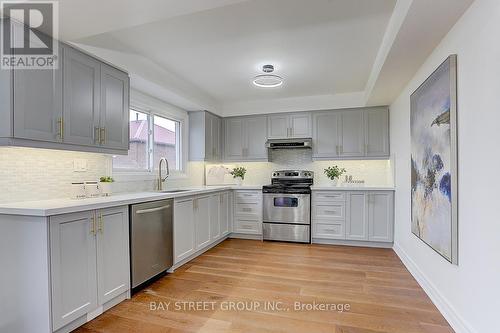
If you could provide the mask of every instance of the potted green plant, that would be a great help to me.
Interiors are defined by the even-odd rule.
[[[247,171],[246,168],[242,167],[235,167],[230,173],[236,181],[238,186],[241,186],[244,179],[245,175]]]
[[[331,185],[333,186],[337,186],[338,182],[338,180],[342,174],[346,173],[346,169],[344,168],[340,168],[336,165],[332,166],[331,166],[325,169],[324,170],[325,175],[331,180]]]
[[[112,193],[111,185],[114,181],[114,179],[112,177],[108,176],[102,176],[104,177],[100,177],[99,189],[100,189],[102,195],[105,196],[110,196]]]

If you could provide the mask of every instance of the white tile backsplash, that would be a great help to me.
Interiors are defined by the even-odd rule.
[[[70,197],[71,183],[89,180],[98,180],[100,176],[111,175],[111,156],[101,154],[16,147],[0,147],[0,203],[61,198]],[[346,168],[348,173],[356,179],[364,179],[366,186],[393,186],[393,179],[391,162],[386,160],[334,161],[311,161],[311,150],[276,150],[271,152],[271,162],[256,162],[232,163],[231,165],[244,166],[248,170],[244,183],[246,185],[262,185],[270,182],[270,175],[273,170],[288,169],[303,169],[315,171],[315,185],[321,185],[328,184],[328,180],[323,173],[323,169],[331,165],[336,165]],[[205,162],[188,162],[186,177],[171,178],[166,181],[165,188],[173,188],[205,185]],[[113,183],[113,191],[117,193],[122,192],[136,192],[153,190],[155,186],[155,180],[121,180]],[[75,159],[81,165],[83,159],[86,163],[86,171],[74,172],[74,164]]]
[[[98,180],[100,176],[105,176],[111,162],[111,156],[101,154],[64,151],[16,147],[0,147],[0,154],[0,195],[0,203],[9,202],[49,199],[70,197],[71,183],[89,180]],[[74,172],[74,160],[86,160],[86,171],[80,172]]]
[[[309,170],[315,172],[315,184],[320,186],[329,184],[329,180],[324,174],[324,169],[335,164],[346,169],[348,175],[352,175],[353,179],[364,180],[366,186],[378,186],[382,187],[389,186],[393,186],[393,178],[391,164],[390,160],[348,160],[312,161],[312,150],[304,150],[294,149],[292,150],[273,150],[270,154],[270,162],[249,162],[231,163],[232,166],[243,166],[247,168],[247,173],[245,177],[244,184],[249,185],[261,185],[269,183],[271,172],[275,170],[283,170],[290,169]]]

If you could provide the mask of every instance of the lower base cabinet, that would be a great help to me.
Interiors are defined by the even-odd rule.
[[[190,257],[197,251],[206,248],[211,244],[215,244],[230,233],[231,220],[231,199],[230,192],[227,191],[192,197],[175,199],[174,206],[174,265]]]
[[[50,217],[49,231],[50,235],[50,247],[52,298],[52,329],[55,331],[83,316],[130,289],[129,250],[129,235],[128,206],[61,215]]]
[[[238,190],[233,192],[233,213],[234,217],[232,234],[238,234],[246,238],[247,236],[251,238],[262,235],[262,192],[255,190]]]
[[[313,205],[312,210],[313,232],[312,239],[338,240],[342,240],[366,242],[375,242],[388,243],[393,242],[394,206],[394,195],[392,191],[355,191],[347,192],[319,191],[313,193]],[[345,206],[345,216],[343,212]]]

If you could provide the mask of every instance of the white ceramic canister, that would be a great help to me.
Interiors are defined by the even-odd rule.
[[[97,181],[86,181],[85,184],[85,189],[86,197],[89,198],[95,198],[100,196],[100,193],[98,183]]]
[[[85,183],[83,182],[73,182],[71,188],[71,198],[74,199],[82,199],[86,198]]]

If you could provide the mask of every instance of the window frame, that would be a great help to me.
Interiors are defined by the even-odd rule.
[[[148,129],[147,158],[147,169],[113,168],[113,162],[111,159],[110,168],[114,178],[119,181],[130,181],[149,180],[156,179],[158,170],[157,166],[154,165],[154,118],[155,116],[176,122],[176,156],[177,154],[175,169],[171,167],[169,179],[187,178],[186,170],[187,164],[187,156],[184,143],[187,138],[185,135],[186,121],[187,119],[166,112],[162,112],[139,106],[132,103],[128,110],[140,112],[147,115]]]

